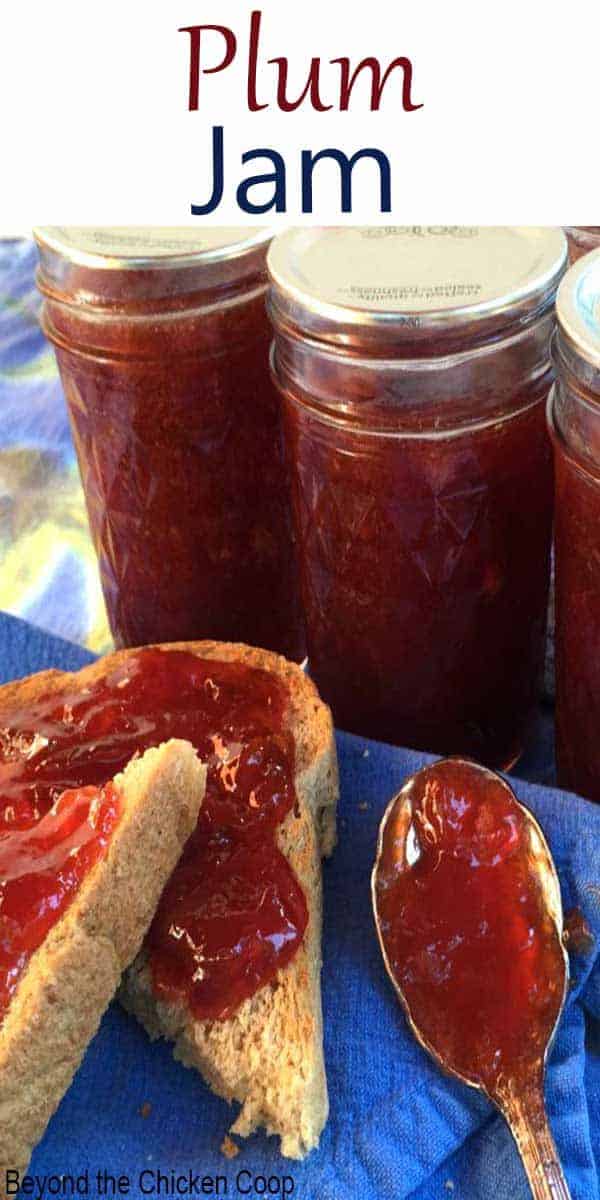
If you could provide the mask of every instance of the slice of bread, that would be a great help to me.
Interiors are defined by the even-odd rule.
[[[298,666],[275,654],[239,645],[201,642],[177,646],[205,658],[223,661],[238,661],[273,672],[284,680],[290,698],[286,725],[294,735],[297,804],[278,829],[278,840],[304,890],[309,910],[309,921],[304,940],[292,961],[269,983],[245,1001],[229,1020],[197,1021],[185,1006],[156,1000],[144,949],[125,975],[119,995],[124,1006],[140,1020],[152,1038],[163,1036],[174,1042],[174,1055],[186,1065],[197,1069],[217,1094],[242,1106],[230,1131],[245,1137],[259,1126],[280,1137],[282,1154],[299,1159],[316,1146],[329,1112],[324,1062],[320,980],[322,908],[321,856],[330,854],[335,843],[338,778],[336,751],[330,710],[321,701],[313,683]]]
[[[165,884],[195,826],[205,787],[206,771],[189,742],[172,740],[134,760],[114,779],[125,806],[106,851],[81,884],[70,905],[28,963],[0,1027],[0,1180],[8,1169],[24,1170],[35,1146],[74,1075],[127,966],[139,950]],[[46,672],[0,688],[0,729],[3,709],[34,702],[40,695],[63,685],[64,673]]]

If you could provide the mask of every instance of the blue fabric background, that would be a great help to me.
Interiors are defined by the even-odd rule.
[[[56,634],[71,638],[101,653],[112,646],[65,403],[52,347],[47,343],[39,324],[41,297],[35,287],[36,249],[30,240],[6,240],[0,239],[0,608],[28,620]]]
[[[332,1112],[319,1149],[300,1165],[281,1159],[275,1140],[260,1135],[241,1145],[240,1156],[228,1163],[218,1150],[231,1118],[227,1105],[209,1093],[198,1076],[175,1063],[166,1043],[151,1045],[134,1020],[113,1003],[74,1083],[34,1155],[31,1170],[41,1174],[107,1170],[132,1177],[131,1197],[142,1195],[136,1180],[144,1168],[227,1176],[230,1196],[238,1196],[237,1172],[293,1177],[295,1197],[304,1200],[401,1200],[449,1200],[525,1200],[529,1191],[510,1136],[487,1102],[476,1093],[442,1076],[409,1034],[385,974],[373,930],[369,884],[378,824],[389,797],[427,757],[341,734],[338,738],[342,788],[338,848],[325,869],[325,921],[323,987],[326,1057]],[[575,1200],[599,1200],[600,1110],[600,970],[594,953],[572,962],[573,988],[552,1055],[546,1091],[551,1122]],[[515,780],[516,791],[540,818],[554,853],[561,878],[565,908],[578,903],[600,936],[600,808],[559,792]],[[54,638],[14,618],[0,616],[0,682],[49,666],[76,668],[92,658],[88,652]],[[139,1112],[144,1104],[152,1107],[146,1118]]]

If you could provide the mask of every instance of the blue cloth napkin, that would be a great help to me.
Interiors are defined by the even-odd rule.
[[[272,1178],[271,1186],[303,1200],[441,1200],[525,1200],[529,1193],[517,1154],[502,1120],[479,1094],[443,1076],[411,1037],[387,979],[374,934],[369,885],[378,825],[387,802],[409,774],[427,761],[426,756],[341,734],[338,739],[342,789],[338,849],[324,868],[325,906],[323,991],[326,1059],[332,1112],[319,1148],[301,1165],[281,1159],[275,1140],[259,1135],[243,1143],[238,1157],[228,1162],[218,1150],[233,1115],[227,1105],[209,1093],[199,1076],[175,1063],[167,1043],[151,1045],[138,1024],[113,1003],[75,1081],[35,1153],[30,1170],[39,1174],[90,1172],[90,1196],[98,1195],[92,1181],[99,1170],[130,1177],[129,1196],[156,1195],[149,1172],[225,1176],[228,1191],[206,1190],[205,1195],[260,1196],[261,1177]],[[572,961],[573,986],[551,1058],[546,1088],[551,1123],[575,1200],[599,1200],[598,1167],[600,1152],[600,971],[595,950]],[[560,874],[565,908],[580,906],[598,938],[600,934],[600,809],[565,793],[514,780],[517,793],[538,815],[550,842]],[[90,653],[51,637],[14,618],[0,618],[0,682],[49,666],[76,668],[90,660]]]

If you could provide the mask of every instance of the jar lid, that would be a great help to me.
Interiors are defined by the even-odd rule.
[[[600,369],[600,248],[582,257],[568,270],[558,289],[556,305],[559,337],[577,360],[581,360],[595,369]]]
[[[125,292],[128,299],[154,297],[198,290],[235,282],[264,269],[264,257],[273,232],[265,227],[133,227],[53,226],[33,229],[40,256],[40,287],[75,298],[80,293],[89,302],[96,298],[98,302],[120,299]]]
[[[433,355],[452,346],[457,338],[470,344],[498,334],[508,326],[526,324],[550,307],[567,261],[567,243],[562,229],[551,227],[405,226],[383,227],[298,228],[275,237],[268,254],[272,311],[275,322],[322,340],[357,348],[393,346],[395,354],[417,344],[419,354]]]

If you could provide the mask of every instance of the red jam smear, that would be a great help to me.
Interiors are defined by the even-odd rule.
[[[399,815],[405,791],[386,823],[376,890],[376,903],[384,946],[391,972],[404,996],[411,1017],[433,1051],[453,1070],[497,1096],[509,1080],[518,1080],[542,1069],[545,1049],[559,1015],[564,991],[565,963],[558,931],[545,909],[538,882],[531,871],[530,822],[503,780],[465,761],[447,759],[419,772],[411,782],[412,830],[405,842]],[[406,859],[398,848],[406,844]]]
[[[0,830],[24,828],[43,817],[64,789],[101,786],[124,768],[133,755],[173,737],[189,739],[208,765],[207,789],[196,830],[162,897],[147,943],[154,987],[161,996],[185,1001],[198,1019],[225,1019],[293,957],[302,940],[309,917],[304,894],[288,862],[276,845],[276,828],[295,805],[293,737],[283,728],[289,695],[284,684],[271,673],[240,664],[205,660],[183,651],[144,648],[83,690],[70,685],[28,706],[26,711],[1,712],[0,804]]]
[[[27,825],[21,815],[18,829],[10,815],[11,805],[3,805],[3,822],[0,833],[0,1021],[6,1011],[19,981],[33,953],[39,948],[54,925],[65,912],[88,873],[104,854],[121,815],[121,799],[115,787],[110,783],[102,788],[92,786],[63,791],[42,816]],[[0,763],[0,781],[3,774],[4,763]]]

